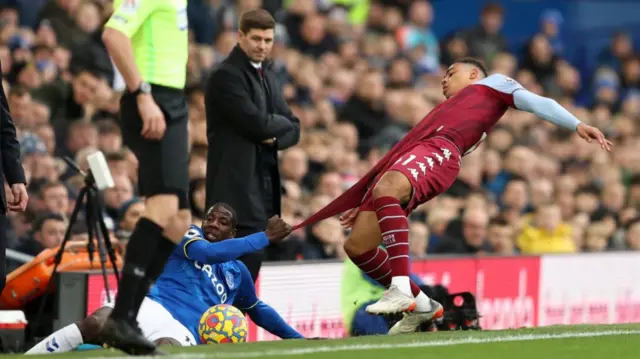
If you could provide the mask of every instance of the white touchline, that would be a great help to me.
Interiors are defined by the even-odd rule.
[[[254,351],[219,353],[171,353],[170,356],[179,359],[195,359],[214,358],[218,359],[229,358],[253,358],[269,356],[291,356],[321,353],[347,351],[358,351],[378,349],[394,349],[449,346],[467,344],[479,344],[522,341],[581,338],[608,336],[640,334],[640,330],[606,330],[608,331],[586,332],[569,332],[553,334],[523,334],[485,337],[480,338],[476,337],[453,338],[449,340],[421,341],[417,341],[401,343],[379,344],[354,344],[331,346],[317,346],[306,348],[264,350],[258,349]],[[113,359],[122,357],[112,356],[108,357],[91,357],[94,359]]]

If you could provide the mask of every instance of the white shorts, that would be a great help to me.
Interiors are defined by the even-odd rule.
[[[163,338],[170,338],[176,340],[183,346],[189,346],[198,345],[198,343],[190,331],[173,317],[162,305],[147,297],[145,297],[141,305],[137,318],[138,324],[144,335],[148,340],[153,341]],[[114,306],[110,304],[106,305],[110,307]]]

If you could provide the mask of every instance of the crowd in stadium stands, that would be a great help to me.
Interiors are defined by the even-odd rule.
[[[616,144],[610,154],[524,112],[509,111],[481,147],[465,158],[459,178],[448,192],[424,205],[411,219],[411,253],[416,259],[432,254],[523,254],[640,249],[640,142],[637,122],[640,118],[640,61],[627,34],[617,33],[598,59],[601,65],[586,84],[576,69],[563,58],[563,44],[559,36],[562,15],[553,10],[543,13],[539,33],[533,34],[521,53],[510,53],[500,30],[505,14],[499,5],[486,5],[476,27],[460,30],[439,41],[430,29],[435,14],[427,1],[338,1],[290,0],[280,8],[273,1],[247,0],[214,2],[190,0],[189,15],[193,38],[187,70],[191,150],[190,166],[192,210],[197,224],[203,217],[207,147],[203,86],[211,68],[235,46],[237,16],[246,9],[265,6],[279,19],[272,56],[286,96],[303,129],[299,145],[280,154],[283,183],[283,217],[293,225],[330,202],[363,175],[379,158],[444,98],[439,84],[444,71],[453,60],[470,55],[483,59],[491,71],[509,75],[531,91],[552,97],[586,122],[602,129]],[[8,247],[32,255],[60,244],[83,179],[62,161],[60,156],[72,156],[86,170],[86,157],[97,149],[105,152],[116,186],[105,191],[107,225],[117,240],[125,242],[145,206],[136,195],[136,159],[122,144],[118,121],[119,93],[124,87],[100,41],[101,26],[112,10],[109,0],[32,0],[29,6],[7,6],[0,11],[0,55],[4,88],[20,139],[31,199],[26,213],[11,213],[13,231]],[[335,218],[295,232],[288,240],[268,252],[268,260],[345,258],[342,245],[346,235]],[[73,240],[86,240],[86,227],[81,219],[72,229]],[[591,95],[576,101],[586,88]]]

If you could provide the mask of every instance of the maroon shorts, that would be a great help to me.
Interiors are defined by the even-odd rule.
[[[407,215],[417,207],[444,192],[453,184],[460,170],[461,156],[454,144],[448,140],[440,137],[436,137],[424,141],[402,154],[398,154],[398,158],[395,162],[388,165],[370,184],[369,189],[363,199],[359,208],[360,211],[375,211],[372,195],[373,189],[381,177],[388,171],[397,171],[403,173],[409,180],[413,186],[412,196],[409,203],[403,205]]]

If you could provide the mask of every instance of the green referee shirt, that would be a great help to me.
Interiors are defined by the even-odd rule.
[[[174,88],[183,89],[186,81],[186,67],[188,56],[188,35],[187,0],[115,0],[113,14],[105,26],[120,31],[131,39],[136,64],[144,81],[153,84]]]

